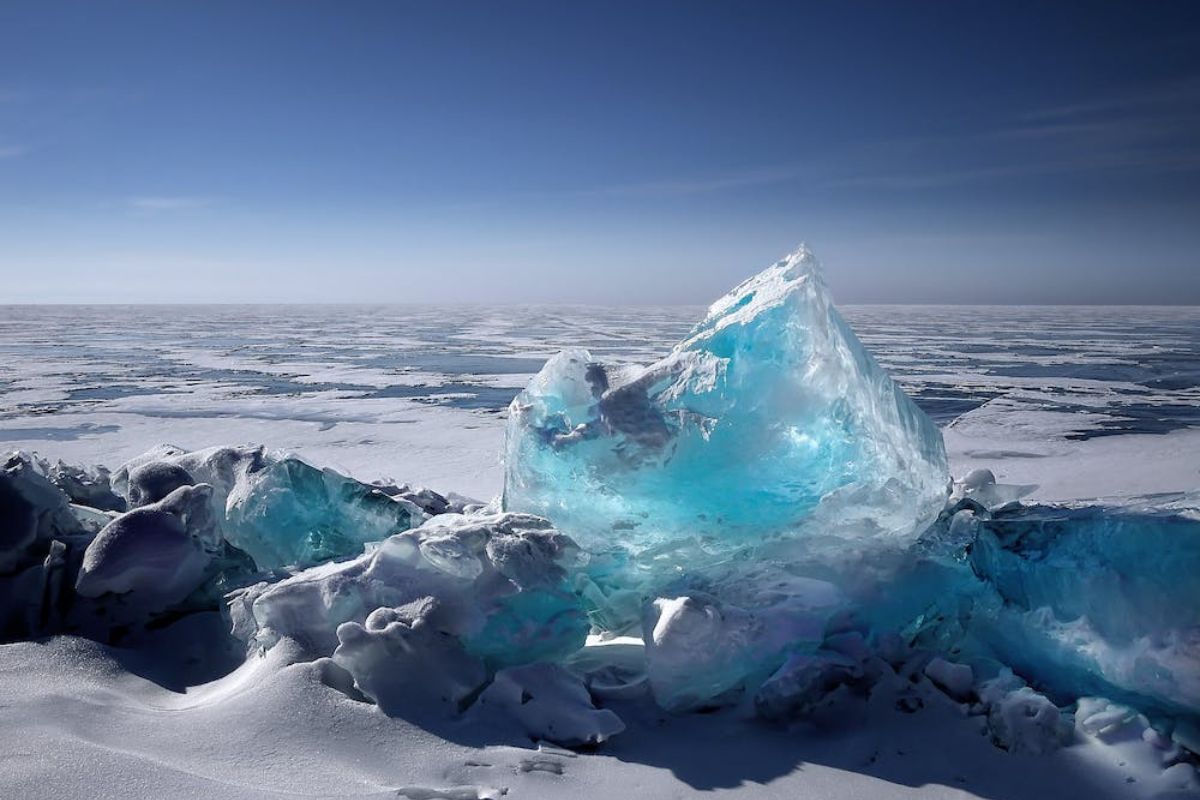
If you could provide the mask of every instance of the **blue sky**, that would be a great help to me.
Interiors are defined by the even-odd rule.
[[[707,301],[805,240],[823,261],[836,297],[841,302],[1200,303],[1200,6],[1194,3],[726,2],[154,2],[7,0],[0,5],[0,302],[159,302],[296,301],[688,303]]]

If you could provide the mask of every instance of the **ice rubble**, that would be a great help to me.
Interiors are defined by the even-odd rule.
[[[560,658],[581,647],[589,629],[578,597],[568,589],[566,566],[576,555],[576,545],[540,518],[514,514],[475,515],[444,514],[434,518],[420,529],[391,536],[356,559],[313,567],[278,582],[260,582],[237,594],[232,601],[234,631],[249,643],[267,648],[283,637],[300,642],[316,654],[327,654],[340,647],[345,659],[364,646],[363,639],[373,633],[377,639],[411,640],[425,627],[458,640],[468,654],[495,667]],[[385,620],[367,621],[375,609],[396,609]],[[387,631],[393,617],[397,627]]]
[[[330,559],[357,555],[365,544],[418,525],[427,517],[419,505],[401,494],[399,488],[366,485],[331,470],[313,467],[297,457],[268,455],[261,447],[217,447],[191,452],[165,445],[122,466],[113,476],[113,486],[135,507],[158,499],[179,486],[206,483],[213,487],[213,509],[225,540],[250,555],[261,569],[320,563]]]
[[[552,358],[509,407],[504,509],[543,515],[592,551],[620,544],[637,551],[678,540],[705,539],[712,544],[755,542],[780,533],[837,541],[910,542],[936,517],[945,498],[949,475],[940,432],[872,359],[831,304],[814,257],[803,247],[713,303],[706,318],[664,359],[645,367],[615,367],[597,363],[586,350],[568,350]],[[687,556],[660,560],[664,570],[678,567]]]
[[[195,612],[221,609],[251,658],[287,639],[289,651],[320,660],[331,682],[395,715],[507,720],[528,736],[572,745],[601,743],[623,727],[604,701],[648,699],[674,713],[734,703],[772,723],[828,724],[882,706],[908,713],[936,703],[975,717],[999,747],[1043,753],[1076,738],[1131,730],[1170,767],[1200,745],[1200,520],[1193,497],[1146,509],[1023,505],[1029,487],[1003,487],[985,470],[949,484],[939,433],[864,352],[829,303],[810,254],[802,250],[733,291],[666,360],[639,370],[602,368],[580,351],[553,358],[513,405],[503,512],[457,503],[428,490],[367,484],[258,447],[158,448],[110,473],[12,456],[0,472],[0,632],[6,640],[72,632],[106,641],[126,641]]]
[[[1176,508],[1023,505],[1010,499],[990,509],[966,497],[951,505],[926,535],[918,554],[892,584],[892,597],[871,610],[879,625],[909,625],[913,636],[929,644],[1000,661],[1031,677],[1052,694],[1065,699],[1097,693],[1167,714],[1200,714],[1200,504],[1195,497]]]

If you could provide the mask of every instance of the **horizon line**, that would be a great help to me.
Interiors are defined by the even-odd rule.
[[[5,308],[166,307],[194,308],[211,307],[471,307],[511,308],[530,307],[627,308],[685,308],[708,307],[712,302],[670,302],[602,303],[570,301],[540,301],[534,302],[506,301],[435,301],[383,302],[365,301],[161,301],[141,302],[98,301],[46,302],[38,301],[9,303],[0,301],[0,308]],[[855,307],[974,308],[1159,308],[1200,309],[1200,303],[1084,303],[1050,302],[1025,303],[1021,302],[926,302],[895,301],[891,302],[835,302],[834,306],[840,308]]]

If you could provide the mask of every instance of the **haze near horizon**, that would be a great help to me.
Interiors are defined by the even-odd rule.
[[[46,3],[17,0],[0,7],[0,303],[141,302],[705,303],[805,240],[825,265],[828,282],[840,303],[1200,303],[1200,9],[1178,1],[1146,8],[1106,3],[913,4],[551,3],[167,4],[128,0]]]

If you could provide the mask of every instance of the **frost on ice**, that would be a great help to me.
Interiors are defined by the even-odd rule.
[[[494,667],[561,658],[582,646],[589,627],[577,596],[568,589],[566,568],[576,554],[575,544],[538,517],[514,514],[465,516],[444,513],[417,530],[391,536],[353,560],[317,565],[276,582],[263,581],[234,596],[232,612],[235,633],[249,643],[268,648],[282,638],[293,639],[318,655],[339,652],[337,657],[351,664],[369,663],[384,651],[394,654],[390,668],[400,676],[421,662],[406,653],[415,641],[431,641],[438,634],[455,639],[467,655]],[[454,673],[470,672],[458,662]]]
[[[189,453],[167,445],[125,464],[113,477],[114,485],[134,507],[156,501],[178,487],[202,482],[212,486],[215,517],[226,541],[251,556],[261,569],[307,564],[358,555],[364,544],[419,525],[426,517],[418,505],[396,494],[396,488],[367,485],[328,469],[319,469],[293,456],[275,456],[258,447],[218,447]]]
[[[553,358],[512,403],[508,428],[504,508],[544,516],[592,550],[623,544],[638,551],[678,540],[702,538],[736,545],[782,534],[902,543],[912,541],[936,516],[944,500],[949,478],[940,432],[868,354],[830,302],[814,256],[803,247],[715,302],[702,322],[665,358],[646,367],[615,367],[598,363],[584,350],[568,350]]]

